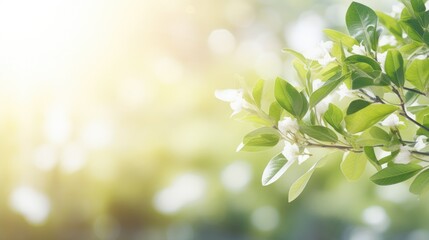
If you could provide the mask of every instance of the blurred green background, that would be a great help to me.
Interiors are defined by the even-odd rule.
[[[322,30],[329,27],[344,31],[344,14],[351,1],[329,0],[129,0],[122,1],[94,0],[57,1],[53,0],[29,1],[0,1],[0,239],[11,240],[31,239],[130,240],[184,240],[345,239],[355,240],[390,239],[429,240],[429,208],[425,200],[409,194],[407,184],[384,187],[374,186],[368,179],[372,169],[358,182],[349,183],[341,176],[338,163],[333,163],[315,173],[304,193],[293,203],[286,202],[289,185],[299,176],[299,169],[286,175],[273,185],[262,187],[260,181],[263,169],[274,152],[251,154],[234,152],[242,136],[255,126],[231,120],[229,106],[214,98],[215,89],[238,88],[240,81],[252,83],[261,78],[270,83],[277,75],[292,79],[294,74],[290,65],[291,57],[280,51],[286,46],[304,52],[323,40]],[[395,1],[368,1],[361,1],[377,10],[390,11]]]

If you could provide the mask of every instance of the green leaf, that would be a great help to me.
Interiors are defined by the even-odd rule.
[[[343,174],[349,182],[350,181],[355,181],[359,179],[363,173],[365,169],[367,161],[367,160],[364,154],[362,153],[349,152],[349,153],[342,162],[340,166]]]
[[[335,132],[328,128],[323,126],[314,126],[302,125],[304,126],[300,126],[300,131],[305,134],[313,138],[321,141],[330,142],[337,142],[338,138]]]
[[[253,98],[257,107],[261,107],[261,101],[264,85],[265,81],[263,80],[259,80],[254,87],[252,93]]]
[[[382,12],[376,12],[377,15],[382,25],[383,24],[385,26],[388,31],[398,39],[402,39],[402,29],[400,26],[399,22],[394,18]]]
[[[378,42],[377,24],[378,18],[375,12],[370,8],[362,4],[356,2],[352,2],[347,11],[346,16],[346,25],[350,35],[354,37],[358,42],[362,42],[366,46],[368,50],[371,49],[375,51],[377,50]]]
[[[286,171],[293,163],[292,161],[289,161],[280,153],[269,161],[268,165],[265,168],[263,172],[262,178],[262,182],[263,186],[266,186],[278,180]]]
[[[343,128],[341,124],[341,123],[343,120],[343,115],[342,111],[338,107],[331,103],[330,103],[327,111],[324,113],[323,118],[326,122],[334,128],[337,132],[341,133],[343,132]]]
[[[378,171],[381,170],[381,167],[376,156],[374,151],[374,147],[373,147],[368,146],[364,147],[364,152],[370,162]]]
[[[312,166],[309,170],[296,180],[291,186],[289,190],[289,194],[288,201],[291,202],[294,200],[302,193],[311,177],[314,172],[317,162],[316,164]]]
[[[359,99],[352,101],[349,105],[346,112],[347,115],[350,115],[370,105],[371,103],[367,101]]]
[[[322,100],[336,88],[345,78],[345,76],[341,76],[341,74],[336,74],[335,76],[330,79],[321,87],[312,93],[310,97],[310,107],[313,107]]]
[[[404,181],[412,177],[418,173],[422,168],[420,165],[414,164],[392,164],[373,175],[370,179],[372,181],[376,184],[379,185],[389,185],[399,183]]]
[[[303,93],[298,92],[293,86],[286,81],[280,78],[277,78],[275,84],[275,97],[278,103],[287,111],[300,120],[305,115],[308,109],[308,103],[306,98]]]
[[[307,59],[304,56],[304,55],[292,49],[287,48],[285,49],[284,50],[284,51],[289,53],[293,55],[303,63],[307,63]]]
[[[368,72],[360,70],[357,70],[352,72],[352,89],[358,89],[370,86],[388,86],[390,83],[390,79],[381,71],[377,70]]]
[[[269,116],[276,122],[278,122],[281,118],[281,114],[282,116],[283,109],[277,101],[275,101],[270,105],[269,112]]]
[[[403,87],[405,82],[404,75],[404,64],[403,59],[401,54],[398,50],[392,49],[388,51],[386,58],[385,65],[385,69],[386,73],[394,84],[399,87]]]
[[[350,56],[345,59],[346,63],[351,64],[364,63],[370,66],[373,70],[377,70],[380,71],[382,70],[379,63],[377,62],[373,59],[369,57],[361,55],[354,55]]]
[[[330,29],[325,29],[324,32],[328,38],[330,38],[332,41],[341,43],[345,46],[350,49],[355,45],[359,45],[359,43],[353,38],[348,35],[338,31]]]
[[[398,107],[392,105],[380,104],[372,104],[352,114],[345,117],[346,129],[351,133],[357,133],[365,130],[371,127],[398,109]]]
[[[278,131],[273,128],[269,127],[262,127],[247,134],[243,139],[242,144],[238,147],[237,151],[248,151],[250,152],[266,150],[271,148],[276,145],[279,142],[280,138]]]
[[[409,64],[405,74],[406,79],[412,84],[419,90],[425,92],[427,91],[428,82],[429,78],[429,59],[419,60],[421,59],[415,59]]]
[[[425,192],[428,188],[429,184],[429,169],[427,169],[423,171],[415,178],[410,187],[410,192],[414,193],[415,194],[421,194]]]
[[[429,131],[428,131],[425,129],[420,127],[416,132],[416,135],[424,135],[428,137],[429,137]],[[422,125],[428,128],[429,128],[429,114],[428,114],[424,116],[423,119]]]

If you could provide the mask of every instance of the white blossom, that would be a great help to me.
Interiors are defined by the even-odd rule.
[[[366,55],[366,51],[365,47],[361,44],[359,45],[354,45],[352,46],[352,50],[351,52],[355,54],[362,55]]]
[[[348,88],[343,82],[339,87],[337,91],[336,89],[336,93],[339,97],[340,102],[344,97],[354,97],[353,91],[348,89]]]
[[[285,158],[289,161],[293,162],[298,161],[299,165],[300,164],[307,160],[310,156],[308,151],[306,148],[301,154],[301,152],[298,145],[295,143],[293,143],[293,144],[287,141],[285,141],[285,145],[283,150],[282,153]]]
[[[385,45],[395,46],[397,45],[397,41],[395,37],[390,35],[391,36],[385,35],[384,35],[380,37],[379,42],[379,46],[387,46]]]
[[[381,122],[381,125],[387,127],[396,127],[400,125],[404,125],[404,122],[400,121],[399,122],[399,117],[395,114],[391,114]]]
[[[410,149],[411,151],[410,147],[406,146],[400,146],[400,150],[394,161],[395,163],[400,164],[408,164],[411,160],[411,156]]]
[[[333,98],[335,98],[331,95],[328,95],[315,106],[316,113],[319,115],[321,115],[325,113],[328,110],[329,104],[333,102]]]
[[[384,67],[386,59],[387,53],[388,52],[383,52],[385,53],[378,53],[377,56],[377,60],[381,65],[384,73]]]
[[[311,54],[305,54],[305,57],[312,60],[318,61],[318,63],[324,67],[330,63],[336,60],[336,58],[331,56],[330,52],[333,46],[333,42],[331,41],[327,41],[325,42],[321,42],[312,52],[311,50]]]
[[[403,10],[405,6],[401,3],[397,3],[399,4],[396,4],[392,6],[392,10],[390,14],[390,16],[394,17],[395,18],[399,18],[400,14],[401,16],[402,10]]]
[[[414,149],[418,151],[419,151],[426,147],[426,143],[427,137],[423,135],[419,135],[421,136],[418,136],[416,140],[416,144],[414,145]]]
[[[241,89],[226,89],[224,90],[216,90],[215,93],[216,98],[217,98],[223,101],[231,103],[230,104],[230,106],[233,111],[234,112],[230,115],[232,116],[238,113],[244,108],[246,108],[248,104],[247,103],[244,99],[243,96],[243,90]]]
[[[284,117],[283,120],[279,121],[278,124],[278,128],[280,132],[284,134],[293,133],[293,134],[299,131],[299,126],[297,120],[289,117]]]

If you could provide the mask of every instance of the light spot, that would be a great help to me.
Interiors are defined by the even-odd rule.
[[[254,67],[259,76],[263,79],[273,79],[280,75],[281,75],[283,67],[283,63],[279,56],[276,54],[272,52],[264,52],[259,55],[255,60]]]
[[[206,183],[203,177],[199,175],[191,173],[182,175],[176,178],[170,186],[158,192],[155,196],[154,201],[154,205],[157,210],[162,213],[167,214],[173,214],[177,212],[184,207],[199,200],[204,196],[206,189]]]
[[[164,57],[160,57],[154,61],[154,65],[153,68],[155,76],[162,82],[171,84],[180,81],[182,78],[184,73],[182,64],[174,58],[166,56],[162,56]]]
[[[264,206],[257,209],[252,213],[251,218],[252,223],[258,230],[263,231],[271,231],[275,229],[278,225],[280,219],[278,211],[274,208],[270,206]]]
[[[383,207],[377,206],[372,206],[365,209],[362,214],[362,220],[367,224],[381,231],[386,230],[390,223],[390,220]]]
[[[247,185],[251,179],[252,175],[252,170],[249,164],[243,161],[235,161],[235,162],[231,164],[224,169],[221,174],[221,180],[226,189],[232,192],[239,192],[243,190]]]
[[[22,186],[16,188],[12,193],[10,199],[10,204],[12,208],[17,212],[24,216],[27,220],[29,222],[33,224],[40,224],[44,222],[48,216],[50,212],[51,207],[50,202],[46,195],[30,187],[26,186]]]
[[[225,29],[216,29],[211,32],[208,38],[208,44],[209,48],[212,52],[213,53],[217,55],[225,55],[229,54],[233,52],[235,48],[236,42],[234,35],[229,31]]]
[[[96,149],[102,148],[107,146],[112,143],[113,137],[113,129],[112,125],[108,119],[101,118],[103,119],[95,119],[90,121],[83,127],[82,134],[82,140],[85,146],[89,148]]]
[[[61,160],[61,164],[60,166],[63,171],[67,173],[72,173],[78,171],[82,168],[83,168],[86,162],[86,152],[84,148],[81,145],[77,144],[68,144],[63,151]]]
[[[55,147],[49,144],[46,144],[39,147],[35,150],[33,161],[34,165],[39,169],[44,171],[48,171],[51,170],[55,167],[57,160],[56,150]]]
[[[71,124],[69,114],[67,110],[66,111],[66,106],[60,104],[56,104],[50,107],[49,107],[45,114],[45,123],[44,127],[45,135],[49,142],[55,144],[61,144],[68,140],[71,132]]]

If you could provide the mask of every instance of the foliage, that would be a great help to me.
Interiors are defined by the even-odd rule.
[[[240,89],[231,96],[231,89],[215,92],[219,99],[229,99],[234,110],[234,115],[239,112],[245,116],[240,119],[246,119],[263,126],[247,135],[237,150],[244,151],[257,151],[275,148],[280,145],[283,150],[275,155],[268,164],[263,174],[262,183],[266,185],[273,183],[290,168],[309,159],[315,162],[290,188],[289,201],[296,199],[302,191],[316,169],[322,167],[321,161],[341,159],[340,168],[347,180],[354,181],[360,178],[369,162],[374,168],[370,180],[379,185],[389,185],[405,181],[415,176],[410,188],[411,193],[421,194],[429,188],[429,152],[426,141],[429,134],[429,59],[429,12],[426,8],[424,0],[402,0],[403,10],[397,14],[389,14],[377,12],[362,4],[354,2],[348,8],[345,19],[348,34],[329,29],[324,32],[330,40],[321,43],[315,56],[307,56],[289,49],[285,50],[296,58],[293,63],[297,73],[297,81],[288,81],[279,77],[275,81],[273,94],[276,101],[267,106],[268,100],[264,94],[264,81],[259,81],[251,92],[247,93]],[[313,154],[321,151],[325,154]]]

